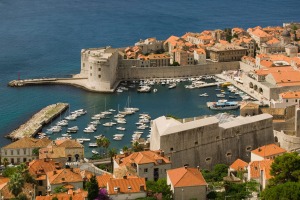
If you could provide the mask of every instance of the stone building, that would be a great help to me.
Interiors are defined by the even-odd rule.
[[[160,178],[166,178],[166,170],[171,169],[171,163],[168,158],[165,157],[163,151],[143,151],[141,152],[136,152],[129,155],[124,154],[118,155],[114,158],[114,173],[115,177],[122,177],[125,175],[136,175],[140,177],[144,177],[147,180],[157,180]]]
[[[43,148],[52,142],[48,138],[38,139],[31,138],[27,137],[25,137],[5,146],[1,148],[1,160],[3,164],[4,159],[7,159],[9,163],[14,164],[19,164],[25,162],[31,161],[38,158],[39,157],[38,152],[36,155],[33,151],[33,150],[37,149],[37,153],[39,148]]]
[[[57,162],[60,162],[64,164],[67,162],[79,162],[79,161],[84,159],[84,146],[75,140],[67,139],[63,139],[65,140],[56,140],[51,143],[46,147],[39,150],[39,158],[42,159],[51,159]]]
[[[96,90],[101,91],[105,90],[110,91],[113,87],[116,81],[116,76],[117,72],[116,72],[118,64],[118,50],[110,47],[103,47],[105,48],[83,49],[81,52],[81,70],[80,74],[75,77],[80,78],[86,78],[87,80],[83,86],[91,90]]]
[[[272,143],[274,142],[272,120],[272,116],[268,114],[263,114],[246,118],[241,116],[227,122],[223,122],[214,117],[209,117],[185,122],[185,118],[181,122],[172,118],[160,117],[154,120],[151,127],[150,149],[155,150],[162,149],[165,153],[165,155],[170,156],[172,163],[172,167],[179,167],[188,164],[193,167],[198,166],[209,169],[216,164],[221,163],[225,163],[229,164],[238,158],[240,158],[246,161],[250,161],[250,154],[251,150],[263,145]]]
[[[261,161],[265,159],[270,159],[274,160],[277,157],[287,152],[286,150],[274,144],[269,144],[264,146],[258,147],[258,148],[251,151],[251,161]]]
[[[237,61],[241,60],[241,58],[247,54],[247,49],[240,46],[238,46],[231,44],[225,44],[217,43],[212,47],[208,47],[207,49],[209,53],[209,56],[212,61],[218,62],[222,62]]]
[[[167,184],[171,186],[171,190],[173,193],[173,199],[176,200],[188,199],[207,200],[206,196],[208,184],[206,182],[202,174],[199,169],[195,168],[191,168],[187,166],[184,167],[167,170]]]
[[[148,38],[144,40],[140,40],[139,42],[135,43],[135,46],[137,46],[141,48],[143,54],[156,53],[162,51],[163,51],[163,45],[164,41],[160,41],[155,38]]]

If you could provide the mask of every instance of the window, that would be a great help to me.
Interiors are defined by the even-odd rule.
[[[219,140],[220,138],[220,136],[216,136],[216,140]]]
[[[207,157],[205,160],[206,162],[210,162],[211,161],[211,157]]]
[[[26,152],[26,149],[23,149],[23,153],[25,156]]]
[[[20,150],[18,149],[17,151],[17,155],[20,155]]]
[[[101,75],[98,75],[98,78],[101,78]]]
[[[5,155],[7,155],[7,151],[5,149]]]
[[[13,155],[13,150],[11,150],[11,155]]]
[[[148,172],[148,168],[145,168],[144,171],[144,173],[147,173]]]
[[[171,146],[170,151],[173,151],[173,147],[172,148]]]
[[[252,147],[251,146],[247,146],[246,149],[246,151],[251,151],[252,149]]]
[[[288,102],[288,99],[286,99],[286,102]]]
[[[23,158],[23,162],[26,162],[28,160],[25,158]]]
[[[198,141],[197,142],[196,140],[195,145],[198,145]]]
[[[227,152],[226,155],[226,157],[231,157],[232,155],[232,153],[231,152]]]
[[[39,180],[38,184],[40,185],[38,186],[43,186],[43,181],[41,180]]]
[[[101,71],[101,68],[98,68],[98,71]]]
[[[90,66],[90,69],[92,69],[92,66]]]
[[[90,73],[90,76],[92,76],[92,73]]]
[[[295,102],[297,102],[297,99],[295,99]]]

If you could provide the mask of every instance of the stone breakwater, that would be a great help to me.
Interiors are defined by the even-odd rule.
[[[53,119],[57,117],[58,116],[69,107],[69,104],[65,103],[57,103],[48,106],[44,108],[37,113],[32,116],[27,122],[23,124],[18,128],[6,136],[7,137],[13,140],[16,140],[25,137],[32,137],[38,133],[43,127],[45,125],[49,123]]]

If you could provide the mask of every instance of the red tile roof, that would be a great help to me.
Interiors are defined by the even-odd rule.
[[[146,191],[146,185],[145,178],[134,177],[136,178],[116,179],[110,179],[107,183],[108,193],[109,195],[116,194],[117,194],[117,190],[115,189],[119,188],[120,189],[120,193],[133,193],[144,192],[140,190],[142,185],[144,187],[144,191]]]
[[[114,177],[110,174],[104,174],[96,177],[98,184],[99,188],[106,188],[107,186],[107,182],[112,178]]]
[[[207,185],[207,184],[204,178],[201,173],[197,168],[182,167],[175,169],[167,170],[167,175],[168,175],[173,186],[174,187],[179,187],[196,186]]]
[[[282,93],[278,94],[280,95],[282,99],[299,99],[300,97],[300,91],[291,91]]]
[[[273,160],[267,159],[260,161],[254,161],[249,163],[250,171],[250,179],[256,179],[260,178],[261,171],[263,170],[265,175],[265,177],[267,180],[271,178],[270,171]]]
[[[28,168],[30,174],[36,176],[34,175],[42,174],[46,174],[47,172],[56,170],[61,168],[62,166],[62,164],[57,162],[55,162],[49,159],[36,159],[38,160],[34,160],[29,163]]]
[[[60,200],[71,200],[69,199],[76,200],[83,200],[87,199],[88,192],[81,189],[75,190],[77,191],[70,190],[66,193],[61,193],[45,196],[38,196],[37,195],[36,200],[51,200],[55,197],[59,198],[57,199]]]
[[[240,159],[237,159],[237,160],[233,162],[230,166],[230,168],[235,170],[236,171],[241,171],[245,169],[246,167],[247,169],[248,163]]]
[[[271,144],[263,146],[251,151],[251,153],[253,153],[260,156],[265,158],[266,157],[273,156],[285,153],[286,151],[286,150],[274,144]]]
[[[49,172],[47,172],[47,176],[50,184],[59,184],[67,182],[69,183],[78,182],[83,182],[83,180],[81,176],[80,171],[78,168],[74,168],[70,169],[65,169],[57,170]]]

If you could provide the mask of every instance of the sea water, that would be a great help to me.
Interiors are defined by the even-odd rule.
[[[166,39],[171,35],[181,36],[187,32],[200,32],[204,30],[223,29],[229,27],[240,27],[245,28],[257,26],[276,26],[286,22],[299,21],[300,17],[299,11],[300,1],[296,0],[270,1],[261,1],[257,0],[247,1],[220,0],[204,1],[191,0],[187,1],[172,0],[162,1],[156,0],[148,1],[130,0],[126,1],[116,0],[107,1],[101,0],[80,1],[76,0],[46,0],[42,1],[36,0],[1,0],[0,5],[0,121],[0,134],[3,136],[15,129],[43,107],[58,102],[66,102],[71,104],[71,110],[82,108],[88,110],[88,114],[71,123],[79,126],[81,130],[91,121],[90,117],[93,113],[103,111],[105,107],[117,109],[118,105],[122,109],[126,104],[128,96],[131,100],[131,106],[140,108],[141,112],[147,112],[154,118],[164,115],[169,114],[182,118],[210,114],[214,114],[205,105],[206,101],[213,101],[214,88],[191,90],[185,89],[182,82],[176,89],[170,90],[163,86],[157,86],[158,93],[139,94],[134,90],[118,94],[106,94],[94,93],[70,86],[38,86],[15,88],[10,88],[6,86],[10,80],[17,79],[48,77],[67,77],[80,72],[80,52],[82,48],[99,47],[103,46],[122,47],[132,45],[140,39],[155,37],[160,40]],[[111,141],[111,147],[121,147],[125,145],[130,145],[131,135],[134,130],[138,115],[136,114],[127,118],[125,137],[122,141]],[[88,137],[102,133],[112,140],[112,134],[117,133],[114,127],[105,129],[101,124],[96,133],[92,133]],[[7,144],[11,141],[4,138],[0,139],[0,147]],[[207,98],[199,97],[198,94],[206,92],[213,93]],[[78,136],[87,136],[81,131]],[[88,154],[90,149],[86,148]]]

